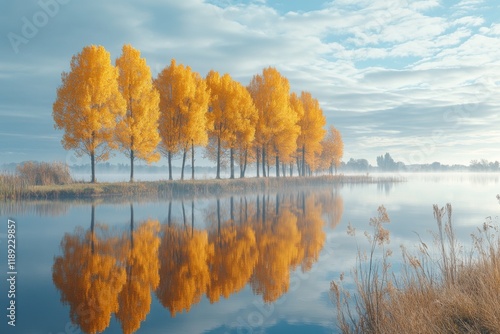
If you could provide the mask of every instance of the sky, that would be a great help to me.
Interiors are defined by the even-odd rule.
[[[61,145],[62,131],[54,129],[52,107],[63,72],[69,70],[71,57],[88,45],[102,45],[110,52],[112,61],[119,57],[123,44],[131,44],[142,52],[155,77],[173,58],[205,76],[211,69],[230,75],[245,85],[265,67],[273,66],[289,79],[292,92],[308,91],[319,100],[329,125],[334,125],[342,134],[344,142],[344,160],[365,158],[375,166],[377,156],[389,152],[395,160],[410,163],[468,164],[473,159],[500,160],[500,118],[497,111],[500,107],[500,4],[493,0],[338,0],[332,1],[256,0],[252,1],[212,0],[79,1],[71,0],[3,1],[0,13],[0,164],[30,160],[90,163],[89,157],[77,159]],[[111,163],[126,161],[122,153],[117,152]]]

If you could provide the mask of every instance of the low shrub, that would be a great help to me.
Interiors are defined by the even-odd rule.
[[[49,163],[43,162],[25,162],[17,167],[17,171],[18,175],[30,185],[53,185],[68,184],[74,182],[71,176],[69,167],[65,164],[58,162]]]

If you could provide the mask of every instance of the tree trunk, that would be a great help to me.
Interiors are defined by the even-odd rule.
[[[131,244],[130,248],[133,249],[134,247],[133,233],[134,225],[134,214],[133,205],[134,204],[130,203],[130,223],[130,240]]]
[[[134,158],[135,160],[134,153],[134,135],[131,135],[130,142],[130,149],[131,149],[130,153],[131,165],[130,182],[134,182]],[[129,98],[129,102],[128,105],[130,109],[130,119],[133,119],[132,100],[132,97],[130,94]]]
[[[187,149],[186,147],[183,151],[182,163],[181,174],[181,180],[184,180],[184,175],[185,163],[187,155]]]
[[[276,195],[275,209],[275,213],[276,217],[279,217],[279,213],[280,201],[278,193]]]
[[[91,183],[95,183],[96,182],[95,173],[95,153],[92,151],[90,155],[91,157]]]
[[[234,179],[234,149],[232,148],[230,148],[230,179]]]
[[[265,195],[263,195],[262,208],[262,225],[265,226],[266,222],[266,200]]]
[[[184,202],[182,199],[181,203],[182,209],[183,221],[183,225],[186,227],[184,228],[188,228],[186,226],[186,218],[185,209]]]
[[[240,173],[240,177],[243,178],[245,177],[245,174],[247,166],[248,153],[248,149],[245,149],[244,154],[244,158],[243,163],[240,167],[241,171]]]
[[[234,222],[234,198],[232,195],[230,198],[230,216],[231,222],[235,223]]]
[[[279,167],[280,169],[279,157],[277,154],[275,160],[276,166],[276,177],[279,178],[280,176],[280,172]]]
[[[240,195],[239,211],[239,225],[242,225],[243,223],[243,204],[242,206],[243,201],[243,197],[241,196]]]
[[[169,227],[171,224],[171,218],[172,204],[172,200],[169,201],[168,212],[168,214],[167,223]]]
[[[284,163],[282,163],[282,171],[283,177],[286,177],[286,164]]]
[[[245,205],[245,223],[248,222],[248,205],[246,196],[244,197]]]
[[[195,178],[195,173],[194,160],[195,162],[194,156],[195,152],[194,151],[194,143],[192,140],[191,147],[191,157],[192,173],[192,180],[196,179]]]
[[[303,145],[302,148],[302,169],[301,167],[302,172],[302,176],[305,176],[305,145]]]
[[[220,200],[221,199],[217,198],[217,214],[218,230],[218,236],[220,236],[221,225],[220,208]]]
[[[293,162],[290,162],[290,176],[293,177]]]
[[[302,205],[303,217],[307,216],[306,215],[306,209],[305,194],[306,193],[302,192],[301,197],[302,201]]]
[[[191,207],[191,218],[192,236],[193,238],[194,232],[194,200],[192,200]]]
[[[266,177],[266,150],[264,145],[262,148],[262,165],[263,177]]]
[[[257,203],[256,218],[255,218],[257,222],[259,221],[260,217],[260,195],[257,195]]]
[[[260,171],[259,167],[260,168],[259,164],[260,156],[260,152],[259,148],[256,148],[256,166],[257,178],[261,177],[260,176]]]
[[[172,152],[170,151],[168,151],[168,162],[169,176],[169,180],[173,180],[172,173]]]
[[[91,253],[94,254],[94,240],[95,236],[94,236],[95,218],[95,206],[93,203],[91,206]]]
[[[135,159],[134,154],[134,150],[131,150],[130,155],[131,170],[130,175],[130,182],[134,182],[134,161]]]
[[[220,179],[220,161],[221,149],[221,145],[220,134],[217,139],[217,160],[216,179]]]

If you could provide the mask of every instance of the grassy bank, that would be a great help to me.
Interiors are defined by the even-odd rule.
[[[340,185],[344,184],[367,183],[400,182],[404,179],[389,177],[351,176],[338,175],[338,176],[295,177],[279,178],[257,178],[209,180],[184,180],[145,182],[136,182],[98,183],[94,184],[88,183],[75,183],[59,185],[45,185],[25,186],[16,190],[15,196],[3,196],[3,199],[23,200],[28,199],[70,199],[121,196],[151,196],[164,198],[208,196],[228,194],[240,194],[244,192],[254,192],[277,189],[292,189],[296,187],[335,184]]]
[[[500,333],[500,238],[498,228],[489,220],[473,236],[473,246],[469,252],[457,242],[452,224],[452,209],[450,204],[443,208],[434,207],[438,230],[435,234],[436,246],[433,253],[430,247],[421,241],[418,254],[411,254],[406,249],[402,248],[403,262],[397,274],[391,271],[391,253],[387,246],[389,234],[383,225],[389,222],[389,218],[383,207],[379,207],[379,215],[369,220],[374,232],[368,234],[372,247],[366,251],[358,250],[358,263],[351,276],[354,282],[354,292],[348,291],[343,277],[331,284],[332,298],[336,302],[339,327],[342,333],[440,333]],[[353,234],[354,230],[348,228],[348,232]]]

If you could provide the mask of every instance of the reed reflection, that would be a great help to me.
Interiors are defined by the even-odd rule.
[[[334,228],[341,219],[343,208],[342,198],[335,190],[272,195],[265,194],[233,197],[226,199],[215,199],[207,206],[196,211],[195,201],[178,203],[177,210],[171,210],[176,203],[168,202],[165,222],[161,226],[158,220],[142,221],[135,227],[134,208],[130,203],[130,228],[125,231],[113,230],[104,224],[95,224],[95,205],[91,206],[90,229],[78,228],[71,234],[66,234],[61,242],[62,255],[55,258],[53,269],[53,281],[61,293],[61,301],[70,306],[70,319],[86,333],[101,332],[108,327],[113,314],[120,323],[124,333],[132,333],[138,330],[150,311],[153,293],[172,318],[178,313],[187,312],[205,296],[213,304],[240,291],[247,285],[266,302],[274,302],[289,290],[291,272],[296,269],[306,272],[312,268],[317,261],[326,239],[325,227]],[[194,222],[201,217],[204,222]]]

